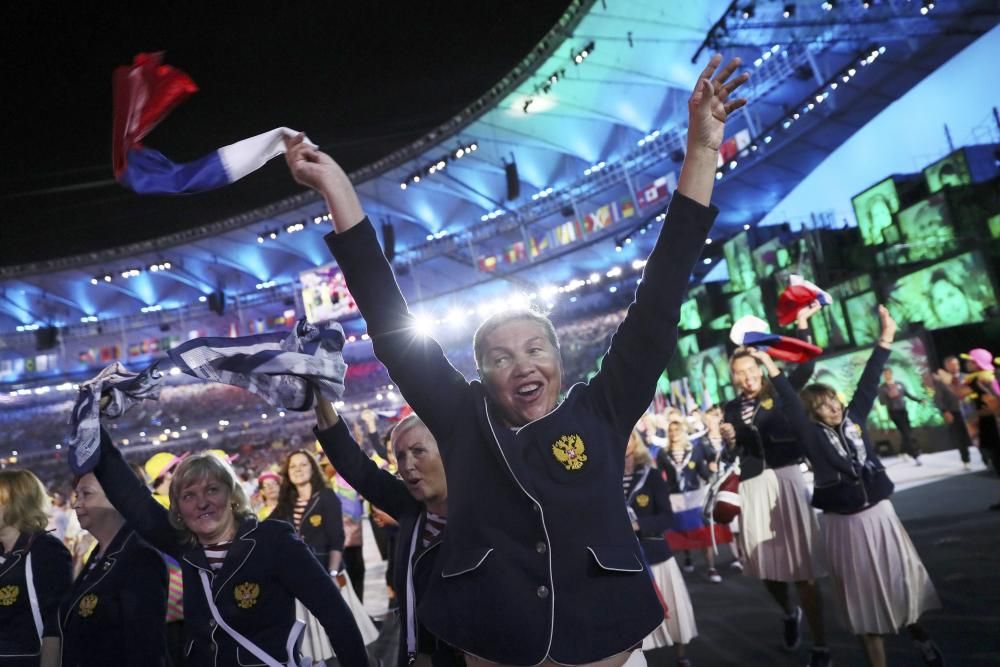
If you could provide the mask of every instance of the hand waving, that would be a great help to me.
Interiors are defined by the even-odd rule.
[[[286,149],[285,158],[292,176],[296,182],[323,193],[327,192],[332,185],[335,172],[340,169],[330,156],[306,142],[304,134],[301,133],[294,137],[285,139]]]
[[[746,104],[746,98],[730,99],[730,95],[751,76],[747,72],[731,77],[741,63],[740,58],[733,58],[712,78],[722,60],[722,54],[715,54],[704,69],[688,102],[689,114],[689,126],[688,139],[689,145],[718,150],[723,140],[725,123],[729,115]]]

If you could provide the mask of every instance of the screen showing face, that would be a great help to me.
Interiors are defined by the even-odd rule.
[[[890,177],[852,198],[852,204],[861,232],[864,245],[876,245],[884,242],[883,230],[893,225],[893,215],[899,210],[899,200],[894,181]]]
[[[898,228],[901,235],[901,245],[898,249],[898,261],[907,262],[914,262],[938,258],[952,250],[956,242],[956,236],[946,198],[943,194],[937,194],[899,212],[897,216]]]
[[[710,348],[692,356],[686,360],[690,390],[699,406],[704,407],[721,403],[734,397],[734,392],[732,388],[725,346],[720,345]]]
[[[876,311],[877,305],[877,297],[872,290],[847,299],[845,303],[851,334],[855,345],[860,346],[868,345],[876,341],[880,333],[878,319]]]
[[[927,183],[929,192],[933,194],[947,187],[957,187],[970,184],[971,178],[964,151],[960,150],[925,168],[923,172]]]
[[[830,357],[820,357],[810,382],[831,385],[846,404],[853,395],[865,366],[871,354],[871,347]],[[922,338],[914,337],[896,341],[893,346],[893,354],[886,367],[893,371],[893,381],[902,383],[911,395],[921,397],[925,396],[924,379],[930,371],[927,352]],[[914,427],[933,426],[943,423],[939,412],[934,406],[933,401],[929,400],[922,404],[907,400],[906,404],[911,423]],[[869,421],[877,428],[894,428],[885,409],[877,402]],[[885,379],[880,377],[880,383]]]
[[[979,322],[993,316],[997,310],[997,300],[983,256],[976,252],[970,252],[938,263],[901,277],[891,287],[887,304],[894,317],[900,325],[921,322],[929,330]]]
[[[702,327],[702,322],[699,311],[699,305],[697,300],[692,298],[682,303],[680,315],[679,326],[680,330],[695,331]]]
[[[756,275],[754,271],[753,261],[749,246],[749,238],[746,232],[742,232],[725,243],[723,249],[729,274],[728,292],[741,292],[748,289],[756,284]]]
[[[686,358],[699,352],[699,347],[696,333],[679,337],[677,345],[677,350],[681,357]]]
[[[760,279],[766,278],[779,269],[788,267],[791,263],[791,254],[780,238],[775,238],[763,244],[752,251],[753,260],[755,272]]]
[[[730,311],[733,323],[747,315],[753,315],[765,321],[769,321],[763,303],[762,289],[758,286],[731,297],[730,302]]]

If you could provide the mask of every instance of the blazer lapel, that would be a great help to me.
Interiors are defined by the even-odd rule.
[[[250,556],[256,544],[253,534],[259,524],[256,518],[249,518],[242,523],[228,551],[222,567],[212,579],[213,597],[217,597],[219,593],[228,582],[243,566]]]

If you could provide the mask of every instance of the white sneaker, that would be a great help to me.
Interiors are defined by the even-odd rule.
[[[717,570],[713,568],[708,570],[708,580],[712,583],[722,583],[722,579]]]
[[[744,567],[740,560],[734,560],[730,565],[730,569],[731,569],[737,572],[743,572]]]
[[[963,465],[963,469],[966,471],[971,471],[972,467],[970,462],[964,462]]]

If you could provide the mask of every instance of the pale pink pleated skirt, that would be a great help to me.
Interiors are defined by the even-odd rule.
[[[643,640],[642,649],[647,650],[677,644],[687,644],[698,635],[690,597],[682,574],[675,559],[672,557],[665,561],[651,566],[652,577],[660,590],[668,609],[668,618]]]
[[[926,570],[889,500],[885,500],[857,514],[843,515],[828,513],[823,514],[822,526],[833,589],[839,611],[853,634],[889,634],[916,622],[924,612],[941,606],[939,598]]]
[[[775,469],[766,469],[758,476],[740,483],[739,490],[741,505],[739,542],[744,554],[744,574],[766,580],[788,582],[813,580],[826,574],[825,562],[818,522],[809,502],[809,492],[799,466],[794,465]]]

